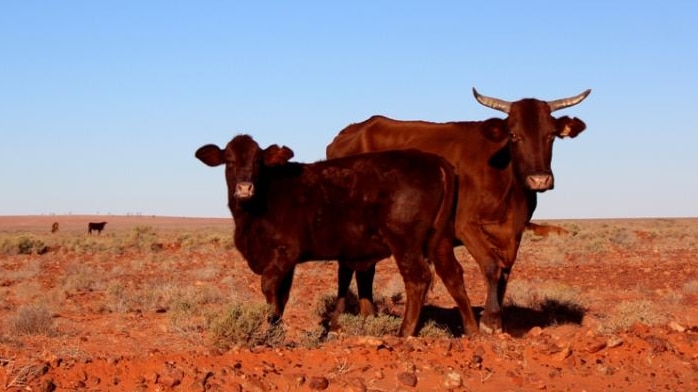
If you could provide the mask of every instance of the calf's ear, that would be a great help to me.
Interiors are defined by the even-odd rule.
[[[556,131],[557,136],[561,138],[568,137],[574,138],[580,133],[585,130],[586,126],[584,122],[577,118],[571,118],[567,116],[563,116],[556,120]]]
[[[288,162],[294,155],[292,150],[285,146],[279,147],[278,145],[274,144],[265,149],[263,153],[264,160],[265,166],[273,166],[282,165]]]
[[[212,144],[208,144],[201,147],[196,151],[195,156],[201,161],[205,164],[212,167],[218,166],[224,163],[223,151],[217,146]]]
[[[492,118],[483,122],[481,127],[481,131],[486,138],[491,141],[496,142],[500,142],[508,137],[508,128],[505,121],[501,119],[497,118]]]

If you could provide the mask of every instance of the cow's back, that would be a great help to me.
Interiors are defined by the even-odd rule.
[[[333,158],[368,152],[408,148],[412,148],[438,155],[444,158],[454,166],[459,181],[458,219],[481,222],[498,222],[508,219],[502,215],[508,212],[500,207],[509,194],[514,179],[511,172],[491,164],[492,160],[507,144],[494,143],[486,139],[479,130],[482,122],[459,122],[437,123],[421,121],[400,121],[381,116],[374,116],[363,122],[352,124],[343,129],[326,148],[327,158]]]
[[[456,178],[453,169],[447,161],[438,156],[414,150],[362,154],[304,165],[301,174],[290,176],[281,172],[269,174],[268,193],[269,201],[265,216],[267,224],[298,236],[303,248],[310,250],[308,259],[366,259],[368,255],[378,254],[382,258],[390,255],[384,236],[386,232],[409,238],[423,238],[427,232],[432,231],[445,196],[449,197],[448,214],[452,213],[454,194],[453,190],[446,196],[445,184],[452,188]]]

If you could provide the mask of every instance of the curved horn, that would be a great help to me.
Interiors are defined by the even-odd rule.
[[[550,108],[551,112],[561,109],[576,105],[585,99],[590,93],[592,89],[588,89],[583,92],[577,95],[572,97],[555,100],[547,102]]]
[[[479,94],[473,86],[473,93],[477,101],[481,104],[490,108],[501,111],[508,114],[511,106],[511,102],[496,98],[489,97]]]

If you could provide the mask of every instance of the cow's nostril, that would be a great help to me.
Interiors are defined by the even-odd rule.
[[[236,184],[234,196],[240,199],[251,198],[254,193],[254,185],[250,182],[240,182]]]
[[[552,174],[534,174],[526,177],[526,185],[529,189],[540,192],[553,189],[554,185],[554,180]]]

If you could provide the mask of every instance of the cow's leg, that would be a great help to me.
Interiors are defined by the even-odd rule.
[[[356,270],[356,278],[359,301],[360,313],[364,318],[375,314],[375,310],[373,304],[373,284],[375,273],[375,264],[372,264],[367,270]]]
[[[478,332],[478,326],[466,289],[463,276],[463,268],[454,256],[452,244],[447,240],[443,240],[438,243],[431,256],[436,272],[443,282],[450,294],[456,302],[459,308],[464,328],[465,334],[474,334]]]
[[[480,327],[483,332],[494,333],[502,331],[502,322],[503,304],[508,281],[517,253],[523,228],[518,234],[513,229],[503,224],[477,227],[472,236],[465,239],[466,246],[478,264],[487,284],[487,296],[482,316],[480,320]]]
[[[421,254],[421,249],[401,254],[397,252],[393,254],[404,281],[406,294],[406,308],[400,328],[399,332],[399,336],[415,336],[418,323],[421,312],[432,277],[430,268]]]
[[[508,274],[503,277],[501,262],[496,250],[496,246],[489,239],[482,230],[479,225],[473,224],[461,225],[457,228],[457,236],[464,244],[477,263],[485,279],[487,287],[486,299],[483,312],[480,319],[480,330],[487,333],[494,333],[502,331],[502,305]]]
[[[345,312],[346,308],[346,297],[347,297],[351,280],[354,274],[354,270],[347,266],[340,260],[338,268],[338,289],[335,309],[330,322],[330,330],[335,330],[339,329],[339,324],[338,319],[341,314]]]
[[[265,296],[266,301],[271,307],[272,312],[268,320],[273,324],[277,323],[281,318],[285,309],[286,304],[288,300],[295,268],[291,267],[283,270],[277,267],[270,266],[262,273],[262,290]]]

